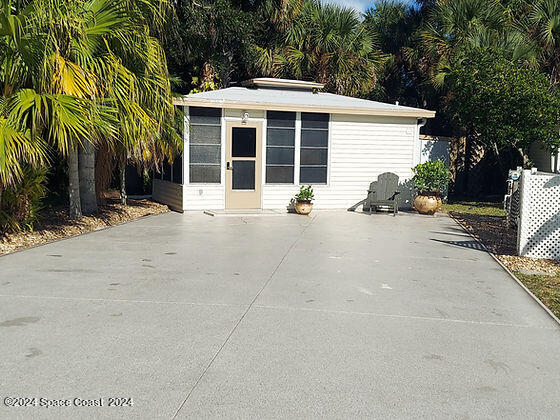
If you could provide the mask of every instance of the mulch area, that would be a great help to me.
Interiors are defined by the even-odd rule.
[[[0,255],[10,253],[22,249],[97,230],[110,226],[122,224],[145,216],[164,213],[169,211],[168,206],[145,199],[127,199],[127,205],[123,205],[120,201],[109,199],[107,203],[99,206],[99,213],[95,215],[87,215],[77,221],[69,218],[67,207],[54,207],[45,209],[41,214],[41,219],[32,232],[9,233],[0,238]]]
[[[486,216],[456,212],[448,212],[486,246],[490,252],[494,254],[509,270],[516,272],[523,270],[528,270],[555,275],[560,274],[560,262],[551,260],[523,257],[517,256],[517,232],[516,228],[508,227],[504,217]]]

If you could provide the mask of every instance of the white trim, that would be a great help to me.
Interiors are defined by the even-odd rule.
[[[295,144],[294,155],[294,175],[293,180],[295,186],[299,185],[300,171],[300,164],[301,142],[301,112],[296,112],[295,131],[295,141],[294,146]],[[289,185],[288,183],[283,185]]]
[[[326,187],[330,186],[330,182],[331,160],[331,152],[332,144],[331,146],[332,138],[332,119],[331,115],[333,114],[328,114],[329,118],[328,125],[328,143],[327,148],[328,146],[327,153],[327,172]]]
[[[428,118],[434,118],[437,112],[433,111],[420,109],[378,109],[358,107],[328,106],[318,106],[289,104],[246,102],[234,100],[219,100],[203,99],[190,97],[182,97],[174,100],[174,104],[179,105],[188,105],[200,107],[223,108],[246,110],[244,109],[259,110],[284,111],[294,112],[294,111],[318,113],[339,114],[405,117]]]
[[[226,109],[221,107],[222,113],[220,121],[221,123],[221,160],[220,181],[219,185],[223,187],[223,195],[222,200],[223,198],[224,207],[225,209],[226,197],[226,185],[225,181],[226,173],[226,139],[227,135],[226,120]]]
[[[262,209],[264,205],[264,190],[266,183],[266,170],[267,164],[266,166],[267,152],[267,122],[268,120],[267,115],[267,111],[265,111],[265,115],[264,119],[261,124],[262,124],[261,135],[261,201],[260,208]]]

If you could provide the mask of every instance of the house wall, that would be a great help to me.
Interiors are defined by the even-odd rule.
[[[346,209],[365,198],[369,185],[382,172],[393,172],[400,176],[402,193],[399,200],[401,207],[411,207],[410,179],[412,175],[411,168],[420,161],[421,144],[418,138],[418,127],[416,118],[381,117],[358,115],[331,114],[329,129],[328,185],[313,185],[315,193],[315,209]],[[225,164],[222,165],[222,184],[188,184],[188,130],[186,129],[185,140],[184,179],[183,209],[190,210],[221,209],[225,208]],[[293,184],[264,184],[262,191],[262,209],[283,209],[288,207],[291,199],[299,189],[299,182]],[[250,121],[259,121],[263,123],[263,181],[265,178],[266,162],[266,120],[264,111],[248,110]],[[222,119],[222,163],[225,163],[225,121],[241,120],[244,110],[223,110]],[[296,181],[299,180],[299,138],[300,116],[298,112],[296,124],[296,139],[295,162]],[[188,116],[185,123],[188,128]]]
[[[535,142],[531,144],[528,153],[529,157],[532,161],[534,167],[538,168],[539,171],[546,172],[555,172],[559,169],[557,167],[556,169],[557,163],[554,155],[540,143]]]
[[[415,147],[415,137],[417,140],[417,125],[415,119],[331,114],[330,131],[328,185],[313,185],[315,196],[315,209],[346,209],[365,198],[369,185],[382,172],[395,172],[402,181],[403,192],[400,202],[403,207],[410,206],[410,195],[406,181],[412,177],[411,169],[414,165],[414,160],[420,158]],[[299,185],[280,186],[276,185],[265,185],[263,191],[263,208],[272,209],[285,208],[291,198],[299,189]]]
[[[159,179],[153,179],[152,190],[152,198],[156,201],[168,205],[172,210],[179,211],[183,211],[183,185]]]
[[[429,161],[442,160],[448,168],[450,164],[450,146],[451,138],[435,136],[422,135],[420,136],[421,152],[420,163],[424,163]]]

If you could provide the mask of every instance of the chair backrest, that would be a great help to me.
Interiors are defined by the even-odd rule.
[[[386,172],[378,176],[376,188],[375,189],[376,199],[381,201],[390,199],[398,190],[398,185],[399,179],[398,175],[390,172]]]

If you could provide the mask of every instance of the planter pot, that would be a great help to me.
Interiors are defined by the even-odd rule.
[[[311,202],[307,202],[301,201],[303,202],[296,202],[294,206],[295,210],[298,214],[307,215],[311,212],[313,205]]]
[[[415,209],[421,214],[432,215],[440,209],[442,205],[442,201],[439,195],[429,193],[425,193],[417,196],[414,200],[413,204]]]

